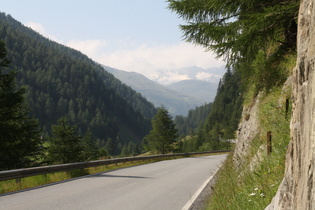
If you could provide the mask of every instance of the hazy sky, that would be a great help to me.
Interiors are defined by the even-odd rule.
[[[29,26],[43,35],[51,39],[68,46],[79,50],[101,64],[128,71],[133,71],[141,73],[149,77],[158,69],[166,70],[192,66],[198,66],[204,68],[216,67],[224,65],[222,61],[215,59],[215,56],[210,52],[206,52],[203,48],[195,46],[182,40],[182,33],[179,28],[179,24],[184,23],[176,14],[167,9],[167,4],[165,0],[52,0],[48,1],[42,0],[0,0],[0,11],[9,14],[23,24]]]

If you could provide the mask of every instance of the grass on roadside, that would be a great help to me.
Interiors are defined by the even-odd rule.
[[[260,133],[252,142],[251,151],[248,156],[243,158],[248,161],[243,168],[237,168],[233,161],[233,154],[229,155],[225,163],[219,173],[214,192],[211,197],[209,202],[208,209],[244,210],[253,209],[263,209],[269,204],[276,193],[277,189],[283,178],[285,167],[285,157],[288,144],[290,140],[290,117],[291,113],[286,113],[286,103],[281,88],[275,88],[262,98],[259,109]],[[272,131],[272,153],[269,155],[266,154],[266,135],[267,131]],[[257,159],[254,167],[250,167],[251,162],[259,152],[261,157]]]
[[[136,161],[123,163],[113,164],[102,166],[88,168],[84,169],[80,169],[62,172],[51,173],[43,175],[40,175],[23,178],[18,181],[14,180],[0,181],[0,194],[16,191],[43,185],[62,181],[82,176],[104,172],[116,169],[144,164],[149,163],[156,162],[162,159],[157,160],[153,160],[140,161]]]

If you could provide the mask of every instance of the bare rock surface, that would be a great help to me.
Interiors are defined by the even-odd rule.
[[[260,100],[261,94],[257,94],[259,95],[253,100],[251,104],[243,108],[242,114],[241,121],[238,128],[237,136],[237,140],[236,147],[234,151],[234,155],[233,157],[235,165],[236,163],[240,167],[245,164],[244,160],[245,161],[244,157],[246,157],[250,151],[251,143],[258,134],[259,132],[259,125],[258,108]]]

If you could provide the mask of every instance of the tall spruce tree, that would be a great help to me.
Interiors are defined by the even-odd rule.
[[[148,135],[144,138],[147,142],[147,145],[146,145],[149,150],[154,150],[160,153],[164,154],[172,151],[172,144],[176,142],[176,138],[178,137],[177,132],[175,128],[175,124],[173,122],[172,118],[168,113],[168,111],[163,107],[159,107],[157,113],[153,118],[151,122],[152,124],[152,129]]]
[[[29,111],[24,99],[24,94],[25,90],[17,87],[15,76],[16,75],[14,71],[8,69],[10,62],[7,57],[7,52],[4,43],[0,40],[0,170],[12,169],[17,168],[33,166],[37,164],[42,152],[42,144],[37,120],[29,116]]]
[[[250,1],[246,0],[168,0],[170,9],[175,12],[189,24],[182,25],[181,28],[187,41],[204,46],[207,49],[215,51],[219,57],[224,56],[230,66],[242,59],[250,60],[254,59],[258,51],[263,48],[274,42],[282,43],[284,47],[294,48],[296,45],[297,23],[299,0],[252,0]]]

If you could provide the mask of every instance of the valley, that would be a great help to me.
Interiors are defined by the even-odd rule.
[[[219,71],[217,69],[217,73],[222,73],[214,76],[217,79],[213,82],[202,80],[203,79],[207,79],[207,77],[198,79],[196,79],[196,75],[200,74],[203,69],[199,68],[197,72],[196,67],[192,68],[189,72],[187,67],[186,71],[177,70],[177,71],[189,76],[185,80],[177,81],[167,85],[160,83],[156,80],[152,80],[138,73],[134,72],[129,72],[112,68],[104,65],[104,69],[110,73],[111,73],[118,79],[125,84],[129,86],[143,96],[149,101],[155,105],[155,107],[165,106],[169,113],[174,116],[178,115],[187,116],[189,110],[194,109],[197,107],[214,101],[214,98],[216,94],[219,81],[223,74],[224,69]],[[161,73],[160,72],[160,77],[163,77]]]

